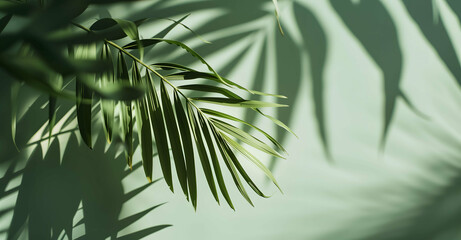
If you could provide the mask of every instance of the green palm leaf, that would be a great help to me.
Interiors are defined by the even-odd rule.
[[[166,123],[171,147],[178,177],[181,187],[187,199],[189,199],[187,180],[187,174],[185,161],[183,152],[182,147],[181,139],[173,107],[167,90],[162,80],[161,85],[161,94],[162,104],[165,116]]]
[[[49,95],[49,134],[50,138],[56,119],[56,111],[59,107],[56,97],[63,97],[76,101],[76,116],[81,137],[87,146],[93,148],[92,135],[94,130],[93,123],[93,114],[99,110],[105,138],[109,144],[119,139],[125,144],[124,153],[128,165],[131,170],[136,146],[133,137],[133,126],[135,121],[144,172],[148,180],[152,182],[154,161],[154,144],[157,151],[161,169],[166,183],[173,192],[173,177],[170,153],[171,152],[180,186],[187,199],[197,208],[198,194],[196,164],[201,164],[209,188],[214,198],[219,204],[218,187],[223,197],[231,208],[235,209],[226,185],[221,165],[223,161],[238,190],[249,203],[253,205],[244,185],[245,181],[258,196],[267,197],[259,188],[243,167],[236,153],[240,153],[251,161],[258,167],[280,188],[269,170],[251,153],[242,146],[240,142],[273,156],[282,157],[277,151],[264,142],[224,120],[234,121],[252,127],[261,133],[278,149],[285,151],[279,142],[263,130],[239,118],[208,108],[201,108],[200,104],[205,103],[211,107],[222,105],[253,110],[265,116],[259,109],[263,107],[287,107],[277,103],[245,99],[233,90],[237,90],[256,95],[286,98],[282,95],[270,94],[251,90],[219,75],[215,69],[197,52],[182,42],[164,38],[168,32],[180,24],[196,36],[200,36],[182,23],[186,15],[167,27],[152,38],[140,39],[139,25],[149,18],[134,21],[112,18],[99,19],[88,28],[78,23],[68,22],[56,23],[43,27],[46,37],[32,36],[27,39],[23,36],[9,36],[2,39],[2,46],[8,47],[15,44],[15,40],[29,42],[31,55],[24,58],[0,53],[0,67],[16,79],[44,91]],[[158,43],[168,43],[179,47],[208,68],[209,72],[203,72],[175,63],[146,63],[143,59],[143,47],[152,47]],[[203,79],[210,81],[175,86],[171,80],[189,80],[194,81]],[[45,12],[37,8],[38,14],[34,19],[42,19],[47,11],[58,12],[59,9],[46,9],[45,3]],[[194,93],[217,94],[221,97],[193,97]],[[11,17],[0,18],[1,30],[8,24]],[[100,108],[93,108],[93,96],[100,98]],[[14,111],[11,125],[14,140],[16,121]],[[118,53],[116,61],[112,60],[111,48],[117,49]],[[123,47],[119,45],[119,40],[124,41],[128,39],[134,40]],[[66,85],[74,80],[77,88],[70,90]],[[72,13],[86,9],[86,5],[78,5],[83,8],[72,11],[66,8],[66,12]],[[275,123],[288,129],[285,125],[268,116]],[[121,127],[119,132],[115,126],[117,120]],[[60,16],[67,21],[72,16]],[[97,45],[101,46],[97,60]],[[141,74],[140,68],[145,69],[147,74]],[[76,50],[65,54],[65,49]],[[68,81],[63,88],[62,79]],[[120,111],[115,111],[118,103]],[[56,76],[57,81],[49,76]],[[159,93],[156,86],[160,86]]]

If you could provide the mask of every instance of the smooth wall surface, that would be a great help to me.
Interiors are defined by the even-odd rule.
[[[265,110],[288,124],[299,137],[292,136],[253,114],[237,111],[233,113],[258,124],[281,140],[289,153],[287,160],[274,160],[262,154],[256,154],[272,169],[283,190],[283,195],[250,163],[244,164],[271,198],[262,199],[252,193],[255,207],[250,207],[230,183],[229,189],[236,208],[234,213],[222,200],[221,207],[214,200],[199,169],[199,195],[197,212],[180,192],[171,193],[162,179],[147,186],[140,164],[130,174],[121,152],[115,147],[106,148],[102,131],[94,131],[96,145],[93,151],[86,149],[75,130],[76,122],[69,124],[59,138],[51,143],[39,138],[47,120],[46,99],[30,89],[21,89],[23,110],[19,114],[17,141],[22,149],[18,154],[11,143],[9,117],[3,119],[0,147],[1,165],[0,231],[3,237],[14,234],[23,239],[55,233],[62,237],[64,230],[75,238],[101,239],[126,235],[126,239],[269,239],[456,239],[460,237],[461,207],[459,199],[461,176],[461,127],[459,123],[461,116],[461,67],[459,59],[461,52],[461,5],[455,0],[357,0],[315,0],[279,1],[284,35],[279,33],[271,1],[261,0],[237,1],[160,1],[92,10],[87,14],[95,19],[109,15],[137,19],[149,16],[178,19],[190,12],[184,23],[213,44],[206,44],[184,28],[175,30],[167,37],[183,41],[203,55],[223,75],[251,89],[286,95],[288,99],[279,100],[266,97],[262,99],[288,104],[290,108]],[[180,49],[166,46],[145,58],[147,62],[168,59],[203,68]],[[170,23],[159,21],[141,28],[142,35],[147,38]],[[0,90],[2,102],[9,102],[9,88]],[[1,116],[9,116],[9,104],[2,104]],[[62,126],[71,114],[60,112]],[[154,172],[159,179],[161,172],[157,161]]]

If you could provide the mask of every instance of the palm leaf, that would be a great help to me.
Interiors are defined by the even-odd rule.
[[[232,202],[227,190],[223,176],[221,170],[217,155],[214,145],[213,141],[213,137],[212,133],[210,129],[210,125],[206,122],[205,118],[200,114],[198,114],[200,125],[203,131],[204,136],[207,143],[208,149],[212,162],[217,181],[222,194],[231,208],[235,210],[235,209]]]
[[[92,106],[93,90],[84,82],[90,81],[86,79],[94,79],[94,75],[88,74],[79,74],[76,79],[77,117],[80,133],[84,141],[89,148],[92,148],[92,138],[91,134],[92,116]],[[84,60],[89,59],[96,59],[96,44],[91,44],[89,45],[83,45],[75,47],[75,58]]]
[[[125,144],[125,157],[127,161],[128,166],[132,169],[133,145],[133,129],[132,114],[131,101],[124,101],[120,102],[120,106],[121,116],[120,114],[121,121],[121,125],[122,133],[121,137]],[[117,81],[122,82],[129,83],[130,81],[128,73],[128,68],[125,61],[124,55],[120,51],[118,55],[117,66]]]
[[[240,179],[238,175],[238,173],[234,165],[232,157],[234,157],[234,156],[231,150],[221,136],[214,127],[211,127],[211,130],[214,136],[217,145],[223,159],[234,181],[234,182],[241,194],[250,205],[254,206]]]
[[[161,85],[161,96],[164,113],[171,147],[178,177],[181,187],[187,199],[189,199],[187,180],[187,174],[185,161],[183,152],[182,148],[181,137],[180,138],[177,122],[168,92],[162,80]]]
[[[19,151],[19,148],[17,147],[16,138],[17,117],[18,103],[18,98],[20,87],[20,83],[16,82],[13,82],[11,88],[11,129],[12,139],[13,143],[18,151]]]
[[[196,210],[197,204],[197,188],[195,168],[194,155],[193,145],[192,141],[191,132],[189,124],[190,120],[187,117],[183,107],[177,91],[174,91],[174,104],[177,118],[180,131],[185,158],[186,162],[187,176],[187,181],[189,189],[189,193],[191,198],[191,202]]]
[[[201,112],[214,116],[219,117],[233,121],[239,122],[251,127],[261,133],[274,144],[277,148],[286,153],[286,151],[282,145],[274,138],[270,135],[261,129],[255,126],[254,125],[243,120],[225,113],[217,111],[211,109],[201,108]]]
[[[216,186],[214,180],[213,174],[208,156],[205,145],[202,135],[201,127],[192,108],[190,104],[187,104],[187,109],[188,113],[195,142],[201,163],[207,182],[212,193],[215,199],[219,203],[219,198],[217,193]]]
[[[141,148],[142,160],[145,174],[149,182],[152,182],[153,166],[152,136],[148,110],[146,101],[145,97],[140,99],[136,100],[135,104],[136,106],[135,110],[136,114],[136,121],[138,129],[139,142]],[[132,69],[132,80],[134,85],[141,85],[142,82],[141,75],[136,63],[134,63]]]
[[[113,128],[114,122],[114,114],[115,102],[112,100],[101,99],[101,105],[103,117],[103,124],[106,137],[108,143],[110,143],[112,139]],[[102,73],[100,79],[100,84],[102,88],[106,87],[111,84],[114,84],[114,74],[112,66],[109,71]],[[112,60],[112,56],[109,48],[107,44],[104,44],[101,53],[100,57],[101,59],[109,62],[111,66],[113,65]]]
[[[172,192],[174,191],[172,179],[171,166],[169,150],[168,145],[167,135],[165,127],[165,123],[162,109],[152,78],[149,72],[145,73],[147,74],[148,96],[147,101],[149,109],[150,117],[153,129],[157,150],[162,170],[163,175],[166,182],[170,188]]]
[[[223,161],[237,188],[249,204],[253,204],[244,186],[245,181],[259,196],[266,197],[243,167],[236,155],[237,151],[252,161],[279,187],[266,167],[238,142],[239,141],[274,156],[282,157],[278,152],[264,142],[233,125],[213,117],[217,117],[245,124],[259,131],[279,149],[284,150],[280,143],[267,133],[253,125],[238,118],[210,109],[203,109],[197,106],[204,102],[211,106],[223,105],[254,110],[261,113],[258,108],[267,107],[285,107],[286,105],[242,98],[234,89],[257,95],[284,98],[284,96],[253,91],[219,75],[215,69],[196,51],[180,41],[165,39],[166,34],[179,24],[200,38],[198,34],[182,23],[186,16],[173,23],[152,38],[140,39],[139,25],[148,20],[131,21],[114,18],[99,19],[88,28],[77,23],[67,22],[40,26],[48,36],[26,39],[31,47],[31,58],[10,58],[6,55],[0,54],[0,66],[17,79],[47,92],[50,96],[49,107],[50,137],[53,130],[57,106],[56,97],[65,96],[76,101],[76,113],[80,134],[87,145],[92,148],[93,114],[99,108],[92,109],[94,95],[100,98],[100,115],[106,140],[110,143],[116,139],[113,135],[118,132],[125,146],[124,152],[128,167],[132,168],[135,149],[133,138],[133,126],[135,121],[145,175],[150,182],[153,176],[153,146],[155,142],[163,177],[173,192],[173,179],[170,158],[170,146],[178,180],[185,197],[197,208],[197,190],[196,156],[198,156],[210,190],[215,200],[219,203],[217,184],[222,195],[231,208],[234,209],[223,175],[221,165]],[[209,72],[203,72],[175,63],[160,63],[151,65],[143,61],[143,47],[152,47],[158,43],[168,43],[184,49],[190,55],[208,68]],[[76,87],[74,96],[68,96],[72,91],[50,79],[51,73],[65,79],[75,76]],[[210,81],[188,84],[177,87],[170,80],[194,80],[205,79]],[[221,95],[223,97],[198,97],[188,96],[185,92],[192,95],[201,92]],[[21,36],[11,36],[2,41],[2,45],[13,45]],[[65,13],[74,14],[88,6],[84,4],[73,10],[66,8]],[[75,28],[65,29],[69,24],[85,31],[87,35],[75,34]],[[50,11],[54,13],[57,9],[42,11],[38,9],[39,14],[33,19],[43,19],[45,12]],[[114,65],[110,48],[115,48],[118,52],[117,60]],[[98,60],[96,58],[96,44],[103,40]],[[119,116],[122,131],[116,131],[114,123]],[[133,40],[123,47],[118,44],[118,39]],[[75,49],[75,53],[63,54],[66,48]],[[120,110],[117,116],[115,109],[115,104],[119,104]],[[156,70],[174,71],[166,75]],[[140,67],[146,70],[145,76],[141,75]],[[60,16],[67,21],[73,16]],[[0,23],[10,21],[5,17]],[[161,87],[157,94],[156,85]],[[129,58],[128,65],[125,57]]]

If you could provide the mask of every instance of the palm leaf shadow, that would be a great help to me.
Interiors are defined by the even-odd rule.
[[[317,121],[318,130],[324,147],[325,153],[328,159],[332,160],[328,141],[325,114],[324,91],[325,93],[324,84],[324,70],[327,53],[327,37],[322,27],[312,12],[307,8],[295,3],[294,6],[294,11],[298,26],[302,36],[304,47],[308,53],[309,57],[309,67],[311,75],[312,87],[312,95],[314,103],[316,121]]]
[[[452,42],[444,25],[440,17],[434,22],[433,14],[434,10],[433,1],[429,0],[404,0],[403,2],[408,12],[419,27],[422,33],[434,48],[436,52],[452,74],[461,88],[461,66]],[[459,1],[450,1],[448,2],[458,16],[460,16],[460,8]]]
[[[400,97],[417,114],[422,115],[413,105],[400,88],[402,71],[402,54],[395,26],[391,17],[383,5],[380,1],[363,1],[357,4],[350,1],[334,0],[330,0],[331,4],[353,35],[357,38],[368,53],[381,70],[383,75],[385,103],[384,116],[384,122],[381,139],[381,148],[383,149],[396,108],[397,100]]]
[[[274,12],[269,12],[264,9],[265,0],[253,1],[241,1],[206,1],[193,3],[187,2],[182,3],[162,9],[163,8],[151,9],[154,11],[159,11],[162,17],[169,17],[183,14],[198,9],[202,10],[207,9],[217,9],[224,10],[224,13],[212,20],[212,24],[205,24],[193,29],[201,35],[205,35],[237,26],[244,26],[249,23],[260,19],[266,16],[272,16]],[[300,75],[300,66],[299,61],[290,61],[296,59],[300,60],[300,55],[298,50],[292,39],[282,36],[277,32],[272,36],[265,32],[266,37],[273,37],[276,42],[277,49],[276,55],[278,80],[277,84],[278,94],[285,94],[290,96],[288,100],[283,99],[283,104],[294,105],[298,92],[299,86],[301,82]],[[206,58],[212,54],[229,46],[230,44],[242,41],[248,36],[251,38],[265,29],[254,28],[250,30],[236,33],[216,39],[212,40],[213,44],[209,45],[200,45],[194,49]],[[268,45],[264,41],[263,49],[258,57],[260,64],[255,75],[244,81],[253,81],[253,90],[262,90],[265,81],[264,74],[268,67],[264,65],[266,51],[273,51],[273,49],[268,49]],[[238,62],[243,60],[247,56],[246,52],[259,45],[251,43],[232,58],[226,59],[226,64],[218,71],[221,75],[225,76],[234,69]],[[293,111],[290,107],[289,109],[279,109],[277,114],[282,122],[288,123],[293,115]],[[185,54],[171,60],[187,65],[196,61]],[[256,120],[257,115],[255,115],[250,111],[246,111],[245,120],[251,123]],[[185,42],[197,37],[193,34],[189,33],[178,38],[178,41]],[[283,129],[277,129],[277,139],[283,142],[287,134]],[[156,52],[155,56],[164,56],[170,53],[169,49],[165,48]],[[145,9],[135,14],[140,16],[152,10]],[[269,22],[277,29],[277,25],[275,21]],[[260,99],[260,96],[252,96],[252,99]],[[243,3],[246,7],[243,11],[241,7]],[[290,82],[285,80],[290,78]]]
[[[368,238],[381,240],[388,239],[459,239],[459,224],[461,221],[461,207],[460,203],[461,179],[461,168],[452,164],[447,164],[446,159],[440,159],[438,166],[429,168],[430,170],[437,169],[437,176],[429,174],[422,175],[417,186],[407,187],[401,195],[401,199],[413,199],[413,203],[409,209],[401,208],[401,211],[388,211],[394,213],[385,217],[389,221],[373,232]],[[365,221],[374,221],[370,219],[362,219]]]
[[[218,31],[225,30],[238,26],[243,27],[247,24],[258,20],[264,17],[269,16],[273,17],[273,12],[264,10],[264,5],[268,2],[264,0],[254,1],[221,1],[179,2],[174,5],[168,5],[166,8],[158,7],[154,9],[147,8],[132,15],[138,17],[157,11],[159,12],[159,17],[170,17],[185,14],[199,9],[204,10],[216,9],[223,10],[224,13],[211,20],[212,24],[206,24],[194,27],[194,31],[204,36],[208,34],[212,34]],[[301,59],[299,51],[291,38],[285,38],[277,31],[273,36],[266,32],[263,33],[268,37],[273,37],[276,42],[277,46],[276,58],[278,79],[277,84],[278,94],[291,96],[287,100],[283,100],[282,104],[286,104],[293,106],[298,95],[298,90],[301,83],[300,75],[301,67],[298,60],[293,65],[291,59]],[[220,51],[233,44],[245,41],[250,42],[243,47],[232,57],[227,57],[224,66],[218,69],[221,76],[225,76],[234,70],[240,61],[242,61],[248,56],[247,53],[252,49],[259,46],[257,36],[267,29],[261,28],[250,28],[252,29],[240,31],[214,39],[210,39],[212,44],[204,44],[193,48],[205,58]],[[270,71],[269,67],[264,64],[266,51],[274,51],[268,47],[267,43],[263,39],[261,55],[258,57],[260,64],[255,75],[243,80],[253,82],[252,89],[263,91],[265,80],[264,72]],[[278,120],[288,124],[294,113],[293,108],[277,109]],[[163,47],[152,51],[154,58],[165,59],[170,55],[173,48]],[[186,54],[176,57],[170,58],[172,62],[178,62],[184,65],[190,65],[197,61]],[[258,115],[251,110],[244,113],[244,120],[250,123],[254,123]],[[277,128],[276,138],[283,143],[287,136],[287,132],[281,128]],[[188,33],[180,36],[177,40],[183,42],[196,38],[196,34]],[[276,21],[270,21],[270,23],[276,30],[278,27]],[[206,93],[194,93],[194,96],[200,96]],[[251,99],[260,99],[260,96],[254,95]],[[244,10],[240,9],[242,4],[246,6]],[[275,163],[270,163],[269,169],[273,165]],[[244,129],[249,130],[246,126],[242,126]],[[249,84],[242,83],[245,87]],[[285,80],[290,78],[290,82]],[[323,125],[323,120],[319,125]],[[148,55],[145,59],[149,59]]]
[[[251,89],[258,89],[260,90],[264,88],[266,66],[267,50],[268,52],[267,44],[267,40],[263,40],[261,52],[259,56],[260,61],[257,64],[255,74],[253,78],[254,80]],[[245,113],[244,117],[244,121],[251,123],[254,123],[259,116],[257,112],[249,110],[248,109]],[[251,127],[244,124],[243,129],[247,132],[251,131]],[[257,100],[261,100],[261,96],[255,96],[254,99]]]
[[[118,219],[122,206],[151,185],[147,184],[125,193],[121,184],[123,178],[127,176],[129,170],[125,170],[125,161],[120,157],[115,158],[115,149],[111,148],[104,153],[104,137],[99,137],[94,151],[79,146],[74,132],[69,139],[63,158],[60,164],[60,150],[59,141],[53,141],[44,158],[42,158],[42,151],[38,143],[24,168],[21,185],[17,189],[18,193],[17,201],[13,209],[13,217],[8,230],[8,239],[17,239],[27,229],[29,239],[57,239],[64,232],[69,239],[74,239],[72,235],[73,228],[83,223],[85,227],[85,235],[81,236],[82,239],[103,239],[109,237],[116,238],[118,232],[133,224],[142,217],[161,205],[156,205],[145,210],[122,219]],[[121,237],[123,239],[134,239],[147,236],[169,226],[170,225],[160,225],[146,228]],[[78,210],[81,202],[84,217],[77,224],[73,225],[74,217]],[[18,174],[9,170],[15,168],[12,163],[1,182],[7,181]],[[134,169],[140,168],[141,164],[134,164]]]
[[[278,94],[290,97],[286,99],[279,100],[279,102],[291,106],[288,108],[281,108],[277,109],[277,116],[279,120],[285,123],[289,123],[296,111],[294,111],[296,100],[300,92],[299,89],[301,85],[301,56],[300,51],[293,40],[293,39],[282,36],[278,31],[274,31],[275,37],[275,56],[277,72],[277,88]],[[283,143],[287,137],[287,132],[281,128],[277,128],[276,139]],[[276,159],[272,159],[269,165],[269,169],[274,169],[277,162]],[[274,28],[278,28],[277,27],[274,21]]]
[[[460,22],[461,20],[461,2],[456,0],[447,0],[447,2],[457,16],[459,20]]]

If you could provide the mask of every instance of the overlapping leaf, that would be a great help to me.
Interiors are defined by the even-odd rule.
[[[259,109],[263,107],[286,107],[282,104],[242,98],[235,90],[257,95],[285,98],[284,96],[253,91],[219,75],[215,69],[197,52],[180,41],[164,38],[169,31],[178,25],[182,25],[196,36],[199,35],[181,22],[189,15],[180,19],[152,38],[141,39],[138,26],[147,20],[130,21],[114,18],[105,18],[98,20],[89,28],[69,21],[77,13],[87,6],[83,5],[67,16],[62,16],[67,22],[43,26],[47,35],[42,37],[33,34],[23,40],[21,35],[4,38],[7,47],[14,45],[14,39],[20,39],[30,45],[32,54],[29,59],[15,57],[10,59],[7,55],[0,55],[0,66],[9,74],[19,80],[50,93],[49,106],[50,137],[55,120],[57,106],[56,97],[65,97],[76,101],[77,120],[83,141],[92,148],[92,133],[93,115],[99,109],[107,142],[111,142],[115,138],[114,133],[118,132],[125,146],[124,150],[128,166],[132,168],[135,150],[134,131],[134,122],[136,122],[142,164],[147,178],[151,182],[153,175],[154,148],[156,149],[164,179],[173,192],[173,178],[171,160],[173,160],[180,185],[185,196],[197,208],[198,192],[196,167],[199,161],[211,192],[219,204],[218,188],[229,206],[234,209],[225,181],[221,167],[223,162],[239,191],[249,203],[253,204],[245,188],[244,182],[259,196],[267,197],[256,185],[239,159],[239,154],[243,155],[261,169],[279,187],[272,175],[258,159],[240,144],[243,143],[265,153],[278,157],[283,157],[277,151],[263,141],[226,121],[232,121],[253,127],[280,150],[285,151],[279,142],[264,131],[241,119],[213,109],[221,105],[242,108],[250,108],[264,115]],[[158,43],[168,43],[183,49],[191,56],[205,65],[210,72],[198,71],[188,67],[173,63],[160,63],[151,65],[143,61],[143,48],[152,47]],[[75,94],[59,81],[50,80],[51,73],[60,78],[72,78],[70,82],[75,81]],[[175,86],[170,80],[204,80],[212,81]],[[8,15],[0,20],[1,30],[5,27],[11,19]],[[123,47],[119,45],[117,40],[127,38],[134,40]],[[93,97],[100,97],[100,108],[93,108]],[[111,48],[119,52],[114,66]],[[119,119],[121,131],[115,131],[115,119]],[[14,10],[15,5],[4,6],[6,13]],[[203,93],[208,96],[195,97],[193,93]],[[175,71],[166,75],[157,70]],[[74,25],[71,30],[62,28],[68,25]],[[45,10],[56,11],[57,5]],[[40,8],[37,17],[44,16]],[[66,48],[72,50],[67,54],[63,53]],[[99,59],[95,55],[100,50]],[[206,104],[207,108],[202,108],[201,104]],[[146,71],[144,75],[139,67]],[[119,112],[115,109],[119,104]]]
[[[103,117],[104,128],[107,141],[110,143],[112,139],[113,128],[114,122],[114,115],[115,103],[113,100],[101,99],[101,106]],[[110,70],[101,74],[100,81],[101,88],[104,88],[114,83],[114,72],[112,66]],[[101,59],[107,61],[112,65],[112,56],[109,48],[107,44],[104,44],[101,51]]]

